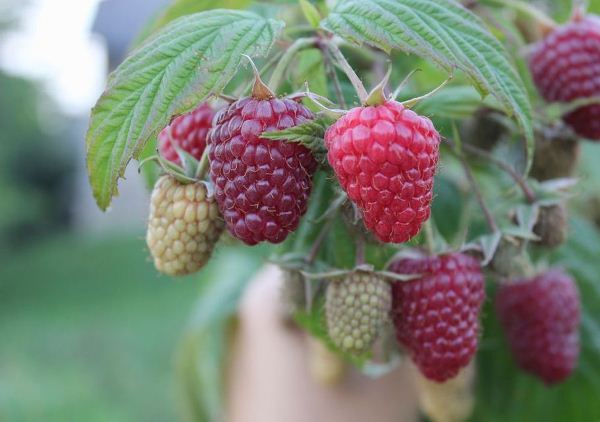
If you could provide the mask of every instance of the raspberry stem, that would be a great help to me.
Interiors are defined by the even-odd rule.
[[[346,110],[347,106],[338,76],[332,63],[332,58],[330,52],[321,44],[320,46],[323,56],[325,68],[327,76],[332,82],[334,88],[335,94],[340,106]]]
[[[307,38],[299,38],[292,44],[287,49],[283,54],[280,59],[272,74],[268,84],[271,89],[276,93],[286,70],[298,52],[304,49],[315,45],[317,38],[315,37],[309,37]]]
[[[346,59],[337,45],[333,41],[328,41],[327,45],[339,67],[344,71],[354,88],[362,104],[368,96],[368,94],[362,82],[351,66]]]
[[[467,162],[462,153],[455,151],[455,153],[459,159],[463,167],[466,176],[471,186],[476,199],[484,215],[486,221],[491,231],[495,233],[499,231],[498,225],[496,223],[491,212],[485,203],[480,189]]]
[[[509,164],[495,157],[490,153],[479,148],[468,144],[463,144],[462,147],[465,151],[485,159],[491,162],[499,167],[508,174],[515,181],[522,191],[528,203],[534,203],[536,200],[536,195],[525,179],[519,175],[517,171]]]

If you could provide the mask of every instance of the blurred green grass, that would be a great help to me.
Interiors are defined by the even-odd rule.
[[[123,421],[128,420],[161,421],[177,419],[173,374],[175,349],[204,274],[195,279],[174,280],[159,276],[149,262],[141,235],[127,234],[92,239],[73,236],[64,236],[45,241],[28,250],[0,255],[0,421],[57,421],[74,420],[97,421]]]

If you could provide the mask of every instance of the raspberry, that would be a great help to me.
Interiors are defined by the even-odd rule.
[[[443,382],[457,375],[460,369],[469,364],[477,349],[479,325],[479,314],[484,298],[484,279],[479,262],[473,257],[459,253],[445,255],[398,259],[391,263],[390,270],[402,274],[423,274],[420,278],[406,282],[395,282],[392,287],[392,313],[398,341],[408,349],[413,360],[425,377],[438,382]]]
[[[532,231],[541,239],[536,243],[549,248],[554,248],[564,243],[567,237],[568,226],[567,213],[566,207],[563,203],[559,203],[548,206],[540,207],[538,219]]]
[[[163,176],[157,182],[152,193],[150,209],[150,214],[146,240],[156,267],[160,271],[169,275],[184,275],[194,273],[204,266],[209,259],[215,244],[223,230],[223,226],[214,197],[209,196],[206,185],[202,182],[183,185],[171,176]]]
[[[370,350],[374,342],[377,338],[388,317],[391,303],[391,292],[389,284],[383,279],[375,274],[364,271],[355,271],[342,279],[331,281],[327,287],[326,300],[326,314],[329,335],[333,341],[342,351],[355,355],[360,355]]]
[[[438,160],[440,137],[429,119],[418,115],[395,101],[388,101],[379,106],[358,107],[351,110],[328,129],[325,136],[325,142],[328,149],[328,159],[341,185],[351,199],[362,211],[365,224],[381,241],[399,243],[406,242],[418,233],[423,222],[429,218],[434,176]]]
[[[173,143],[197,159],[199,161],[206,147],[206,140],[208,132],[212,125],[212,121],[214,114],[214,110],[206,103],[202,103],[193,111],[189,113],[178,117],[171,122],[171,124],[161,131],[158,138],[159,151],[162,157],[176,164],[181,164],[180,159],[174,147]]]
[[[216,116],[216,123],[209,133],[209,143],[210,173],[216,189],[216,198],[230,233],[250,246],[265,240],[274,243],[280,243],[297,228],[301,216],[306,212],[308,199],[312,186],[311,178],[317,164],[310,151],[300,144],[269,140],[260,138],[262,132],[281,130],[300,124],[313,118],[313,114],[301,104],[289,99],[260,99],[249,97],[234,102]]]
[[[511,350],[519,366],[542,379],[547,384],[557,383],[568,377],[575,367],[579,352],[579,339],[578,328],[580,320],[580,306],[578,290],[573,280],[560,269],[551,269],[530,279],[522,278],[501,286],[496,297],[496,307],[500,321],[506,333]]]
[[[600,32],[600,19],[594,15],[580,18],[555,30],[535,46],[529,61],[529,66],[535,83],[542,96],[549,102],[570,102],[577,99],[593,97],[600,95]],[[591,139],[600,140],[600,104],[595,104],[581,107],[564,116],[564,120],[573,128],[578,135]]]

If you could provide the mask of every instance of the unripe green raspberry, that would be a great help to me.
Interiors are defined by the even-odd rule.
[[[180,183],[174,177],[167,175],[161,177],[157,182],[152,193],[148,226],[146,240],[154,261],[155,266],[159,271],[168,275],[185,275],[193,273],[202,268],[210,258],[213,249],[222,232],[224,224],[219,214],[218,208],[213,196],[209,196],[206,184],[202,182],[187,184]]]
[[[564,243],[567,238],[568,232],[568,217],[566,208],[563,203],[559,203],[548,206],[540,207],[538,219],[532,231],[541,239],[536,243],[549,248],[554,248]]]
[[[333,341],[342,351],[355,355],[360,355],[369,351],[389,317],[389,313],[391,305],[391,290],[389,284],[383,279],[375,274],[365,271],[354,271],[340,280],[333,280],[328,284],[326,298],[326,312],[329,335]]]

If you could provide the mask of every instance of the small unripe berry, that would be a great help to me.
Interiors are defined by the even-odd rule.
[[[176,276],[194,273],[203,267],[209,259],[215,244],[220,236],[224,227],[214,197],[210,196],[206,185],[202,182],[183,184],[177,181],[174,177],[166,175],[161,177],[157,182],[152,193],[148,226],[146,241],[153,258],[155,266],[159,271],[168,275]]]
[[[326,295],[326,311],[329,336],[342,351],[354,355],[361,355],[369,351],[379,335],[382,328],[387,321],[391,303],[390,285],[381,277],[373,273],[365,271],[355,271],[340,280],[333,280],[329,282]]]

